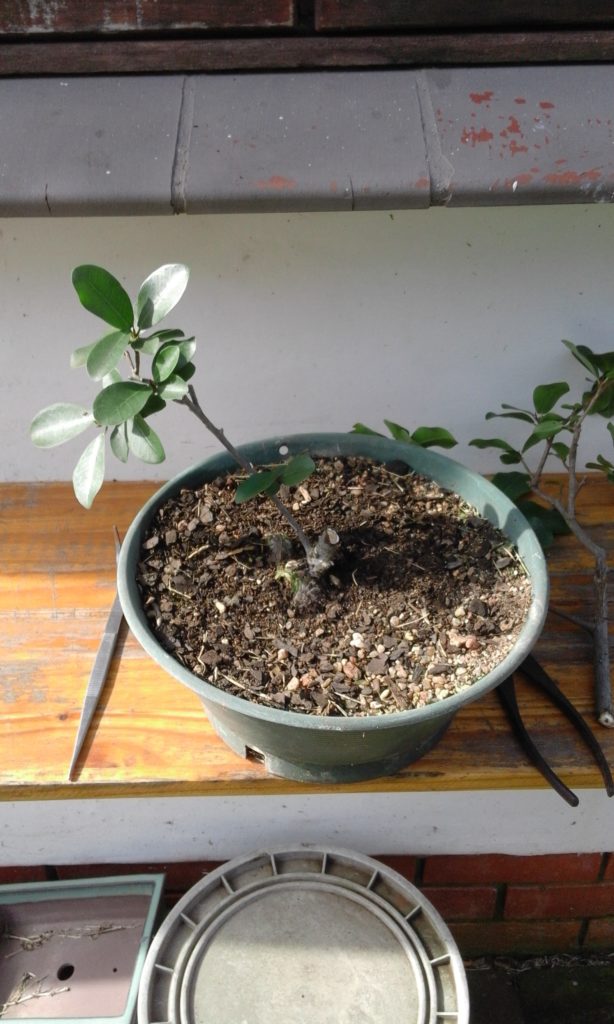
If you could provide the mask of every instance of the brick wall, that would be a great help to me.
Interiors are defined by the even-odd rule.
[[[379,855],[378,859],[400,873],[417,886],[439,911],[450,928],[464,957],[611,950],[614,945],[614,853],[548,855],[524,857],[497,855],[415,857]],[[0,868],[0,883],[89,877],[140,872],[166,872],[166,897],[171,904],[220,862],[199,862],[159,864],[61,866]]]

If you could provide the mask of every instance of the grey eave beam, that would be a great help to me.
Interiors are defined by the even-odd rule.
[[[68,216],[273,211],[277,212],[425,208],[435,205],[466,206],[611,202],[614,196],[614,65],[599,65],[218,75],[78,77],[0,80],[0,216]]]

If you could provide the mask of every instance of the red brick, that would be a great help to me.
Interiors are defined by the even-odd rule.
[[[212,870],[219,865],[219,861],[213,862],[198,861],[192,862],[141,864],[106,864],[70,865],[57,867],[58,877],[62,879],[102,877],[131,874],[155,874],[162,873],[166,875],[165,890],[180,893],[185,892]]]
[[[0,884],[14,884],[44,881],[48,878],[44,866],[28,866],[24,867],[12,866],[7,867],[0,867]]]
[[[451,884],[518,883],[553,883],[567,881],[596,881],[603,855],[597,854],[558,854],[534,856],[517,856],[498,854],[444,856],[434,856],[426,859],[423,877],[424,884]]]
[[[600,917],[614,914],[614,883],[596,883],[580,885],[524,886],[510,887],[507,892],[504,917],[510,919],[528,918],[535,919],[558,919]]]
[[[446,921],[455,920],[489,920],[494,916],[497,893],[497,888],[493,886],[443,886],[439,887],[422,887],[421,892],[435,907],[441,914]]]
[[[573,952],[578,950],[580,923],[576,921],[554,922],[532,922],[491,921],[487,922],[451,922],[450,929],[463,957],[522,954],[532,955],[540,953]]]
[[[604,917],[606,918],[597,919],[590,921],[588,929],[583,945],[583,949],[588,950],[606,949],[610,952],[614,947],[614,917]]]
[[[416,876],[416,870],[419,858],[405,855],[376,855],[376,859],[405,877],[409,881],[413,883]]]
[[[607,861],[605,870],[604,875],[604,879],[610,881],[614,881],[614,854],[610,852],[607,856]]]

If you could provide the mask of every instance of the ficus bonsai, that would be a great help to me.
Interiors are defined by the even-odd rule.
[[[578,515],[577,498],[586,481],[578,462],[578,451],[586,417],[598,415],[608,420],[606,429],[614,442],[614,352],[596,353],[586,346],[564,341],[565,345],[586,374],[584,383],[571,400],[572,385],[566,380],[536,386],[532,393],[532,408],[521,408],[503,403],[499,412],[487,412],[485,419],[511,419],[527,425],[527,435],[522,444],[513,443],[502,437],[476,438],[468,443],[480,449],[497,449],[502,464],[520,468],[498,473],[491,479],[520,509],[533,527],[544,548],[549,547],[557,534],[572,533],[594,558],[593,587],[595,591],[591,619],[570,618],[588,632],[593,639],[596,715],[601,724],[614,728],[614,710],[612,702],[608,624],[608,574],[607,553]],[[564,471],[564,489],[553,491],[545,486],[544,475],[554,459]],[[609,482],[614,483],[614,464],[602,454],[597,454],[585,467],[603,473]],[[400,425],[385,421],[394,439],[415,443],[418,438]],[[354,431],[376,433],[363,424],[355,424]],[[443,443],[452,448],[456,441],[444,432]]]
[[[174,328],[159,329],[158,324],[178,305],[189,280],[189,268],[182,264],[166,264],[151,273],[141,285],[134,305],[120,282],[104,268],[92,265],[77,266],[71,277],[82,306],[113,329],[94,342],[72,352],[71,367],[84,367],[89,377],[101,385],[91,409],[72,403],[55,403],[40,410],[31,424],[30,435],[34,444],[45,449],[69,441],[92,427],[97,432],[79,458],[72,475],[75,495],[84,508],[90,508],[104,480],[107,441],[114,456],[124,463],[132,455],[147,463],[156,464],[165,460],[165,450],[150,421],[172,401],[190,411],[227,451],[245,474],[235,492],[237,504],[264,493],[275,505],[302,545],[309,577],[317,577],[330,568],[339,550],[339,537],[332,528],[327,528],[312,543],[278,494],[280,488],[300,485],[316,467],[309,455],[300,454],[280,464],[257,471],[206,414],[190,381],[194,374],[195,339]]]

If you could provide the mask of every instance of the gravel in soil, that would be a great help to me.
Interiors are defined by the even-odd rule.
[[[271,501],[261,497],[237,506],[234,497],[238,476],[233,474],[182,492],[159,509],[143,542],[137,578],[147,616],[156,639],[188,670],[232,694],[273,707],[314,715],[378,715],[422,707],[462,691],[497,665],[512,647],[525,620],[531,597],[530,582],[518,557],[504,536],[456,495],[409,471],[405,463],[383,465],[359,458],[318,459],[316,472],[302,485],[279,493],[311,540],[330,527],[340,535],[340,554],[329,573],[315,584],[304,571],[304,551]]]

